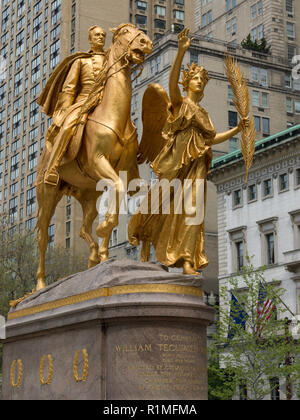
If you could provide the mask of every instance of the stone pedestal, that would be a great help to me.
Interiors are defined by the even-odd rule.
[[[107,400],[206,400],[207,394],[206,327],[214,320],[214,311],[202,302],[201,278],[170,273],[160,264],[145,264],[126,260],[118,261],[113,259],[90,270],[64,279],[29,297],[9,313],[3,353],[3,399],[84,399]]]

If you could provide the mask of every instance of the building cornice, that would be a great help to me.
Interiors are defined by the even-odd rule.
[[[259,183],[261,179],[270,176],[276,177],[277,173],[285,169],[292,173],[294,166],[300,164],[300,148],[299,153],[295,153],[294,148],[298,146],[300,137],[300,124],[289,129],[256,142],[253,165],[249,173],[247,184],[255,182]],[[244,183],[245,169],[241,150],[237,150],[233,152],[215,159],[212,163],[209,179],[217,185],[219,191],[224,191],[231,190]],[[268,162],[265,157],[272,155],[272,161]],[[288,153],[289,146],[293,146],[293,150]]]

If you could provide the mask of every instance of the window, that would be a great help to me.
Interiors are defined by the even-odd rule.
[[[262,106],[263,108],[267,108],[269,105],[269,98],[268,100],[269,96],[268,93],[262,92]]]
[[[253,89],[252,94],[252,105],[255,106],[259,107],[260,103],[259,96],[259,91],[254,91]]]
[[[118,243],[118,229],[116,228],[114,229],[113,229],[111,237],[109,243],[109,247],[116,246]]]
[[[248,187],[248,202],[251,202],[256,200],[257,198],[257,189],[256,184],[253,184]]]
[[[198,52],[197,52],[194,50],[190,50],[190,63],[191,65],[194,61],[195,64],[198,64],[198,59],[199,57]]]
[[[262,117],[262,133],[265,135],[269,135],[270,133],[270,122],[269,118]]]
[[[14,115],[13,118],[13,137],[15,137],[19,135],[21,131],[21,118],[22,114],[20,110],[19,112]]]
[[[66,249],[70,249],[70,238],[66,238]]]
[[[256,67],[252,67],[251,70],[251,77],[253,82],[257,82],[266,87],[268,86],[268,82],[267,71],[266,69]]]
[[[290,88],[292,88],[292,79],[291,74],[288,73],[286,74],[285,75],[284,83],[285,87]]]
[[[36,80],[40,78],[40,69],[41,57],[39,56],[32,60],[31,67],[31,79],[32,83],[36,82]]]
[[[294,239],[293,243],[294,249],[299,249],[300,247],[300,210],[296,210],[296,211],[289,212],[291,218],[293,229],[294,236],[293,240]]]
[[[206,13],[202,15],[202,26],[205,26],[211,23],[212,21],[212,10],[211,10]]]
[[[26,209],[26,215],[29,216],[36,212],[36,188],[34,187],[28,190],[27,190]]]
[[[59,22],[59,21],[61,18],[61,0],[56,0],[52,2],[51,7],[51,21],[52,25],[54,25]]]
[[[233,111],[228,111],[228,124],[230,128],[236,127],[238,123],[238,117],[237,112]]]
[[[279,177],[279,189],[280,193],[282,191],[286,191],[288,188],[288,174],[286,173],[282,174],[280,174]]]
[[[4,107],[2,106],[6,105],[6,86],[5,84],[0,87],[0,107]]]
[[[268,265],[273,264],[275,263],[275,259],[274,244],[274,233],[270,233],[266,235],[267,251],[267,263]]]
[[[17,33],[16,40],[16,54],[17,56],[21,54],[24,50],[24,28],[18,35]]]
[[[18,215],[18,198],[16,197],[9,201],[9,222],[11,223],[15,223],[17,219]]]
[[[136,8],[141,10],[146,11],[147,9],[147,3],[144,1],[136,1]]]
[[[33,186],[36,179],[36,174],[38,173],[34,172],[33,173],[27,176],[27,186]]]
[[[161,29],[165,29],[166,27],[166,21],[161,19],[156,19],[154,20],[155,28]]]
[[[274,234],[277,230],[277,222],[278,218],[276,217],[271,218],[260,221],[257,222],[261,236],[262,244],[261,242],[262,260],[263,264],[271,265],[276,263],[277,259],[277,235]]]
[[[229,35],[235,35],[237,28],[237,21],[236,17],[235,17],[230,20],[226,22],[226,34]]]
[[[33,21],[33,41],[37,41],[41,36],[42,32],[42,13],[36,17]]]
[[[242,190],[240,189],[235,191],[234,190],[233,197],[233,203],[234,207],[239,206],[242,204]]]
[[[66,206],[66,218],[69,219],[70,219],[71,215],[71,206],[70,204]]]
[[[26,230],[31,231],[33,230],[35,226],[36,220],[35,218],[30,218],[32,219],[27,220],[25,224]]]
[[[4,30],[8,29],[9,25],[10,10],[10,6],[8,6],[2,13],[2,31],[6,31]]]
[[[296,170],[296,175],[295,182],[296,186],[300,186],[300,168],[299,168],[297,169]]]
[[[241,227],[234,229],[228,231],[230,240],[231,248],[231,257],[232,266],[231,271],[236,272],[241,270],[244,264],[244,257],[246,254],[246,226],[241,226]]]
[[[135,18],[136,24],[142,25],[146,25],[147,23],[147,16],[141,15],[137,15],[139,14],[135,15]]]
[[[11,158],[10,178],[12,180],[14,180],[18,178],[19,176],[20,170],[19,172],[20,155],[19,153],[17,154]]]
[[[37,84],[31,88],[30,93],[31,98],[33,98],[37,96],[40,92],[40,83]]]
[[[237,264],[237,270],[240,271],[244,265],[244,245],[243,241],[239,241],[235,243],[236,248]]]
[[[28,168],[29,170],[33,170],[37,165],[38,153],[38,142],[36,142],[29,146],[28,151]]]
[[[293,16],[294,14],[294,0],[286,0],[286,11],[288,14],[289,15]]]
[[[234,98],[234,95],[231,85],[228,85],[228,90],[227,97],[228,101],[233,102]]]
[[[287,97],[286,100],[286,112],[289,113],[293,113],[293,102],[292,98]]]
[[[38,122],[39,120],[39,107],[36,101],[33,101],[30,105],[30,125],[32,126]]]
[[[295,24],[290,22],[287,22],[286,25],[286,34],[288,38],[293,38],[294,40],[295,36]]]
[[[20,16],[21,16],[22,12],[23,14],[25,10],[25,0],[18,0],[17,11],[17,15]]]
[[[155,13],[162,16],[166,16],[166,8],[162,6],[155,6]]]
[[[266,197],[271,196],[273,191],[272,186],[272,179],[270,178],[263,181],[263,197]]]
[[[296,100],[296,98],[294,102],[295,113],[300,113],[300,100]]]
[[[293,58],[297,53],[297,51],[296,46],[290,45],[288,45],[287,50],[287,56],[289,61],[291,61]]]
[[[60,33],[61,26],[59,25],[57,26],[50,32],[50,36],[51,40],[54,40]]]
[[[59,64],[60,58],[60,39],[57,40],[57,41],[53,43],[50,47],[50,68],[53,69]]]
[[[184,21],[184,11],[176,10],[173,11],[174,15],[174,18],[181,21]]]
[[[35,4],[33,9],[34,13],[35,14],[36,14],[41,10],[43,5],[43,1],[41,0],[39,2]]]
[[[226,0],[226,11],[228,11],[235,7],[236,5],[236,0]]]
[[[258,26],[257,29],[257,36],[258,40],[261,40],[264,36],[264,28],[263,24],[262,24]]]
[[[25,22],[25,16],[22,17],[22,18],[17,21],[17,31],[18,31],[24,26]]]
[[[69,237],[70,236],[71,228],[71,223],[72,222],[68,221],[66,223],[66,237]]]

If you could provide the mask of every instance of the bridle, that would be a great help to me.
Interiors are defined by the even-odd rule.
[[[104,76],[104,82],[101,86],[98,92],[95,92],[95,95],[98,95],[104,88],[109,78],[121,71],[125,68],[130,65],[129,60],[129,48],[137,38],[144,33],[141,30],[130,39],[125,46],[125,52],[118,57],[109,67],[105,69],[105,74],[100,73],[99,78],[96,82],[96,84],[102,80]],[[133,82],[140,76],[144,68],[142,63],[133,68],[131,71],[133,72],[140,67],[138,74],[130,81]],[[112,73],[108,74],[111,69],[119,62],[125,58],[125,63],[118,69]],[[106,125],[88,117],[88,120],[92,121],[99,124],[111,129],[111,130],[115,132],[111,127],[106,126]],[[121,141],[120,133],[115,133],[119,138]],[[114,41],[114,45],[117,40],[119,35],[117,35],[117,39]],[[81,120],[81,115],[78,119]],[[123,47],[122,43],[120,43]]]

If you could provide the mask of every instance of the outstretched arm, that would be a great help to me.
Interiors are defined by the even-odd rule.
[[[247,117],[240,120],[238,126],[228,131],[221,133],[216,134],[216,135],[213,141],[213,144],[219,144],[228,140],[239,133],[240,132],[241,132],[244,126],[248,127],[249,123],[249,117]]]
[[[180,74],[182,61],[185,53],[190,46],[192,39],[189,39],[188,34],[189,36],[189,29],[185,28],[178,36],[178,50],[173,64],[170,72],[169,83],[169,90],[171,102],[173,107],[176,114],[180,107],[182,103],[182,98],[180,90],[178,85]]]

